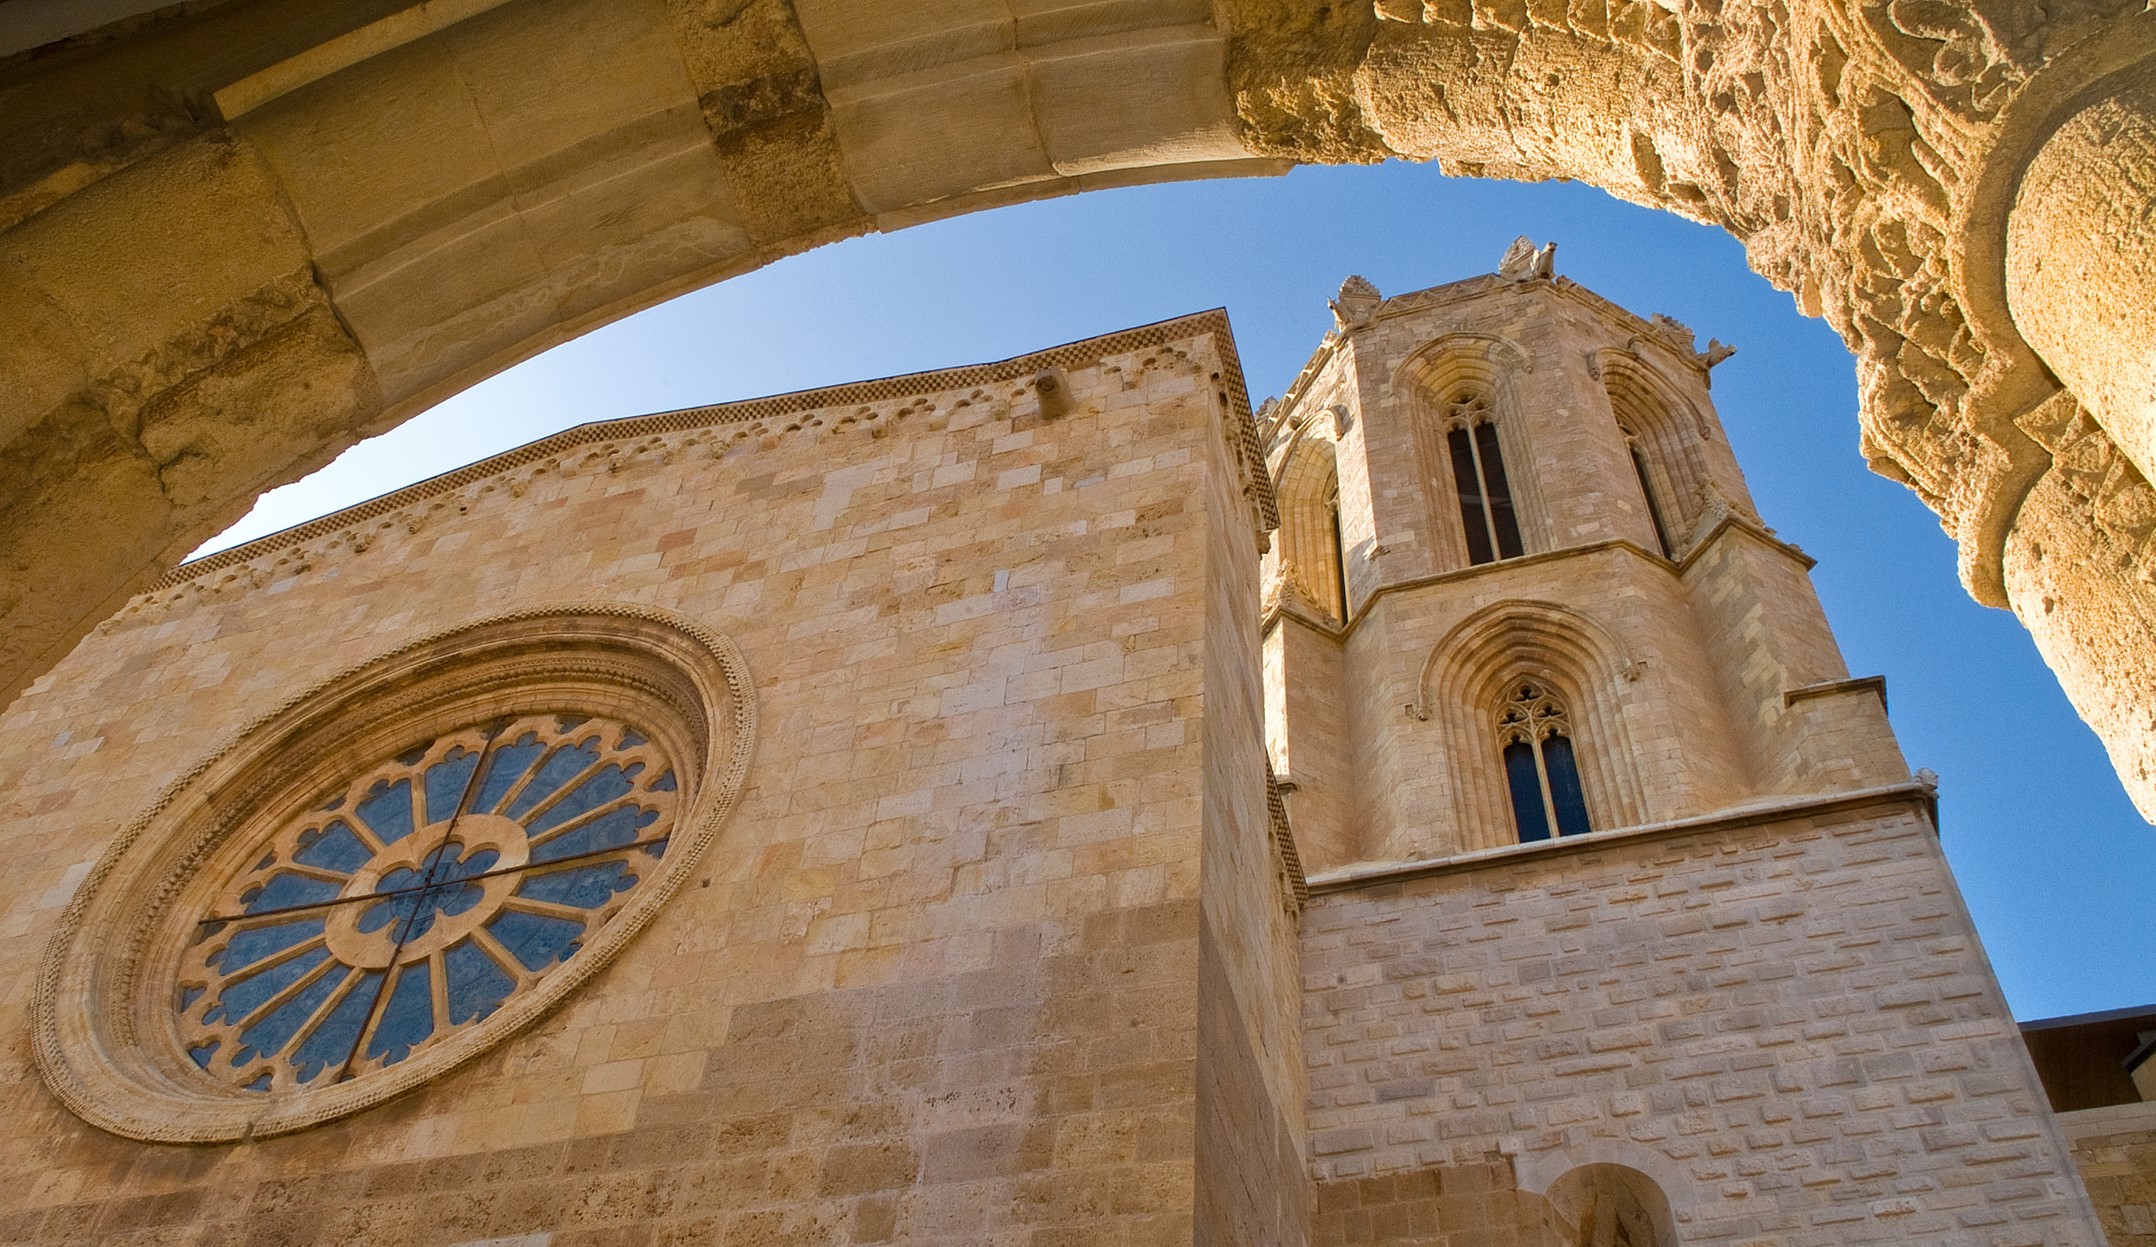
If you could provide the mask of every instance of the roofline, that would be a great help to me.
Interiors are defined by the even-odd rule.
[[[319,539],[508,471],[579,447],[716,426],[778,419],[833,407],[891,401],[942,391],[1007,382],[1049,369],[1097,362],[1098,358],[1210,333],[1216,337],[1222,369],[1221,382],[1254,450],[1256,435],[1239,357],[1226,309],[1215,308],[1107,333],[992,362],[956,366],[723,403],[579,424],[501,453],[233,547],[176,566],[138,592],[137,596],[169,590],[205,575]],[[1256,471],[1264,476],[1262,455]]]
[[[2156,1022],[2156,1003],[2139,1006],[2033,1020],[2017,1024],[2022,1032],[2046,1030],[2143,1018]]]
[[[1690,358],[1655,332],[1654,322],[1564,275],[1517,282],[1493,271],[1383,298],[1369,315],[1370,323],[1426,310],[1430,305],[1445,302],[1466,302],[1488,294],[1540,287],[1572,298],[1589,309],[1608,315],[1634,330],[1637,337],[1662,346],[1674,357],[1706,379],[1709,370],[1696,354]],[[1325,335],[1279,400],[1279,410],[1284,413],[1296,408],[1333,354],[1353,337],[1353,331],[1332,330]]]

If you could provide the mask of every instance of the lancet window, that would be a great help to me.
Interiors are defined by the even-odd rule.
[[[1309,607],[1344,623],[1347,617],[1345,565],[1337,467],[1331,443],[1308,437],[1294,451],[1277,487],[1281,519],[1282,575],[1289,580]]]
[[[1653,526],[1661,553],[1667,558],[1674,558],[1674,548],[1663,508],[1656,492],[1646,453],[1638,436],[1631,428],[1620,424],[1620,430],[1624,435],[1630,460]]]
[[[1445,420],[1450,463],[1471,564],[1478,564],[1520,556],[1524,551],[1517,514],[1487,396],[1478,390],[1461,391],[1447,406]]]
[[[1586,833],[1591,829],[1573,739],[1571,723],[1564,704],[1549,685],[1532,679],[1518,681],[1509,686],[1510,697],[1497,711],[1496,724],[1517,835],[1521,843]]]

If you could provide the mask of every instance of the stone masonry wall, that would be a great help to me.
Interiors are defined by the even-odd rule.
[[[838,405],[757,427],[723,424],[566,450],[330,537],[238,562],[134,604],[0,717],[0,1158],[0,1241],[63,1244],[461,1243],[551,1231],[553,1247],[705,1243],[1187,1244],[1193,1219],[1201,827],[1210,567],[1222,556],[1256,565],[1251,516],[1208,515],[1209,478],[1224,470],[1221,340],[1189,326],[1114,340],[1089,360],[1060,355],[1072,409],[1046,420],[1023,368],[1002,380]],[[602,597],[686,612],[735,638],[755,680],[763,730],[741,802],[691,884],[596,978],[531,1030],[387,1106],[289,1136],[228,1146],[146,1147],[86,1127],[51,1097],[32,1068],[25,1011],[52,921],[112,834],[174,774],[296,689],[453,622],[515,608]]]
[[[1198,990],[1197,1201],[1194,1241],[1202,1247],[1302,1247],[1307,1221],[1298,943],[1290,895],[1284,897],[1276,867],[1266,789],[1262,664],[1257,611],[1259,545],[1236,517],[1249,513],[1232,470],[1209,472],[1209,531],[1218,536],[1208,565],[1204,729],[1204,825]]]
[[[1668,1196],[1681,1242],[2024,1244],[2093,1244],[2100,1240],[2065,1145],[1952,884],[1917,793],[1682,830],[1524,848],[1450,870],[1323,893],[1305,915],[1304,990],[1319,1241],[1468,1243],[1472,1224],[1432,1228],[1445,1192],[1469,1187],[1503,1203],[1514,1189],[1537,1194],[1578,1165],[1621,1164],[1646,1175]],[[1512,1218],[1511,1242],[1531,1242],[1532,1207]],[[1365,1238],[1341,1237],[1329,1226],[1360,1214]]]
[[[2112,1247],[2156,1247],[2156,1103],[2144,1102],[2060,1114],[2060,1123],[2072,1143],[2074,1159]]]

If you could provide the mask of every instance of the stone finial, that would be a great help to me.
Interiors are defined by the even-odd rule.
[[[1498,274],[1513,281],[1522,282],[1538,279],[1550,279],[1554,277],[1554,260],[1557,244],[1552,242],[1538,249],[1527,235],[1521,235],[1512,242],[1500,260]]]
[[[1352,275],[1343,282],[1335,299],[1329,302],[1338,326],[1343,332],[1367,324],[1371,315],[1383,301],[1383,297],[1373,283],[1358,275]]]
[[[1695,353],[1695,333],[1690,327],[1665,314],[1657,313],[1651,316],[1649,323],[1652,331],[1666,342],[1688,355]]]

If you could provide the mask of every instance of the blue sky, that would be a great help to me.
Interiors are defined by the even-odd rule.
[[[1955,581],[1953,545],[1911,493],[1866,471],[1858,453],[1853,361],[1835,336],[1749,270],[1730,236],[1572,184],[1525,185],[1446,179],[1433,166],[1300,170],[1281,178],[1103,191],[842,242],[664,304],[568,343],[467,391],[265,500],[212,548],[262,535],[576,424],[992,359],[1215,306],[1229,308],[1253,400],[1282,391],[1332,322],[1325,301],[1352,272],[1392,295],[1489,271],[1516,234],[1559,242],[1557,270],[1639,314],[1665,312],[1740,349],[1714,372],[1713,396],[1766,521],[1821,562],[1812,575],[1854,673],[1886,675],[1893,721],[1911,764],[1941,775],[1943,843],[2015,1013],[2023,1020],[2156,1002],[2156,926],[2146,919],[2156,887],[2156,832],[2131,809],[2094,735],[2077,719],[2012,615],[1975,605]]]

